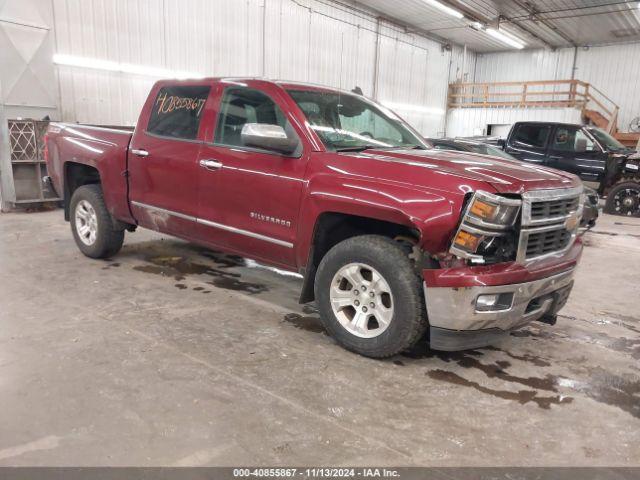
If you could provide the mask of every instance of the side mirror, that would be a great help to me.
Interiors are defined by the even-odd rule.
[[[583,138],[578,138],[577,140],[576,138],[575,148],[577,152],[586,152],[587,150],[587,140]]]
[[[499,139],[496,141],[496,145],[501,149],[504,150],[506,145],[506,140],[504,139]]]
[[[246,123],[241,130],[241,140],[243,145],[250,147],[258,148],[285,154],[292,154],[298,146],[299,141],[295,138],[289,138],[283,128],[277,125],[256,123]]]

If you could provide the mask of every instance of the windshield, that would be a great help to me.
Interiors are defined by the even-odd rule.
[[[515,160],[515,158],[504,151],[498,148],[491,145],[483,144],[466,144],[470,151],[481,154],[494,156],[510,160]]]
[[[624,150],[627,148],[625,146],[613,137],[604,131],[598,128],[589,128],[588,131],[596,138],[598,142],[608,150],[612,150],[615,151],[620,150]]]
[[[383,107],[370,102],[358,96],[333,91],[288,90],[289,94],[304,113],[311,127],[319,136],[328,149],[336,151],[361,150],[368,148],[426,148],[424,142],[415,134],[398,118],[394,114]]]

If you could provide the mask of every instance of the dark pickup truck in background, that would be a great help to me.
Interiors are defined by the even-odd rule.
[[[547,122],[517,122],[512,127],[506,141],[499,143],[507,153],[521,160],[554,168],[575,174],[588,186],[592,187],[602,196],[608,197],[604,208],[605,213],[633,216],[640,216],[640,155],[635,151],[626,147],[617,140],[600,128],[575,124]]]

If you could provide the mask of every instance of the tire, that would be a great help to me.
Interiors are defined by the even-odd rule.
[[[76,243],[81,252],[89,258],[107,258],[113,256],[122,248],[124,237],[124,231],[114,229],[112,218],[106,207],[100,185],[96,184],[80,186],[73,193],[70,204],[70,217],[71,229]]]
[[[608,192],[605,205],[603,211],[608,214],[627,216],[640,216],[640,183],[632,181],[628,181],[616,185]]]
[[[401,244],[385,237],[374,235],[364,235],[347,239],[332,247],[320,262],[315,279],[315,295],[322,322],[327,331],[346,349],[371,358],[386,358],[410,348],[416,344],[424,334],[428,325],[421,281]],[[362,285],[352,285],[361,281]]]

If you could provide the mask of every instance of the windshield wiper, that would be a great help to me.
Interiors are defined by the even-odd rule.
[[[345,147],[336,148],[336,152],[357,152],[372,149],[389,149],[398,148],[400,147],[386,146],[372,145],[368,144],[370,145],[365,145]]]
[[[424,147],[419,145],[411,146],[385,146],[373,145],[370,144],[366,145],[355,146],[336,148],[336,152],[355,152],[367,150],[372,149],[386,150],[397,149],[425,149]]]

